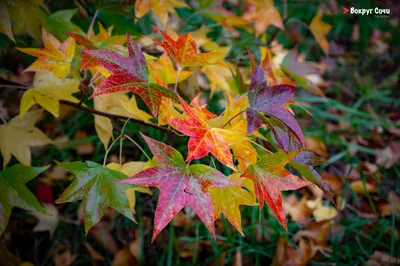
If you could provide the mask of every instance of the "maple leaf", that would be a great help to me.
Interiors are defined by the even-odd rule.
[[[52,35],[42,28],[42,37],[45,48],[18,48],[18,50],[30,55],[38,57],[38,59],[26,69],[25,68],[24,72],[30,71],[37,72],[35,71],[51,72],[57,77],[61,79],[65,78],[70,71],[70,64],[74,55],[75,49],[75,40],[72,38],[68,38],[65,42],[61,43]]]
[[[307,182],[292,174],[283,167],[292,160],[297,154],[297,152],[293,152],[288,154],[282,151],[272,154],[267,154],[260,158],[257,163],[248,167],[244,173],[242,173],[241,177],[250,178],[254,183],[254,189],[261,209],[262,208],[265,200],[267,204],[275,214],[278,220],[287,231],[286,219],[286,215],[282,205],[282,198],[281,191],[298,189],[309,185],[312,183]]]
[[[283,30],[284,28],[282,20],[278,10],[274,6],[274,0],[247,0],[248,7],[246,12],[242,16],[244,19],[254,23],[255,24],[256,36],[258,36],[266,31],[266,30],[271,24]]]
[[[141,18],[142,17],[151,10],[152,11],[159,17],[161,21],[164,26],[167,24],[168,18],[168,13],[176,14],[174,8],[183,8],[188,7],[186,3],[184,1],[176,0],[166,0],[162,1],[156,0],[136,0],[135,3],[135,14],[137,18]]]
[[[77,13],[78,9],[68,9],[66,10],[60,10],[55,12],[48,16],[43,26],[50,32],[58,39],[62,41],[68,38],[67,37],[66,32],[73,32],[79,34],[86,34],[79,26],[75,24],[71,21],[74,15]]]
[[[15,39],[13,35],[11,21],[10,15],[8,11],[6,3],[2,2],[0,4],[0,32],[2,32],[4,34],[15,43]]]
[[[304,146],[304,137],[301,128],[293,116],[284,106],[294,97],[295,87],[285,84],[282,85],[268,86],[265,76],[260,67],[256,67],[255,71],[252,77],[248,92],[248,99],[251,107],[246,111],[248,122],[248,133],[250,133],[256,129],[262,124],[266,122],[258,112],[263,113],[276,119],[285,125]]]
[[[52,240],[57,227],[59,219],[59,215],[58,210],[55,206],[54,204],[44,203],[44,208],[46,213],[40,211],[29,212],[28,214],[38,219],[38,222],[32,230],[34,232],[44,232],[48,231],[50,235],[50,236]]]
[[[5,229],[14,206],[31,211],[39,211],[44,212],[45,210],[36,198],[24,184],[28,182],[44,171],[49,168],[49,166],[41,167],[33,167],[17,164],[7,168],[0,172],[0,237]]]
[[[233,78],[232,73],[233,66],[229,64],[219,64],[217,65],[211,65],[203,66],[201,70],[207,77],[209,79],[210,85],[210,96],[211,98],[218,89],[219,88],[226,92],[231,92],[231,83],[233,82]]]
[[[179,75],[177,80],[177,72],[174,68],[172,62],[168,56],[167,53],[163,53],[155,62],[151,59],[147,60],[149,67],[152,71],[150,73],[150,80],[155,81],[159,84],[166,87],[169,84],[173,84],[178,83],[184,80],[194,72],[188,71],[180,71]]]
[[[190,137],[188,144],[188,156],[186,161],[191,162],[189,161],[204,157],[209,153],[213,154],[221,163],[235,170],[227,139],[232,134],[227,130],[210,127],[206,122],[200,112],[190,107],[184,100],[180,99],[183,110],[186,115],[186,118],[174,118],[169,121],[172,126],[184,134]]]
[[[214,63],[215,58],[219,56],[218,54],[213,52],[203,53],[199,53],[197,45],[195,40],[190,32],[186,34],[181,36],[175,41],[168,35],[164,32],[157,28],[158,27],[153,26],[153,29],[158,32],[163,36],[165,40],[159,41],[155,40],[153,41],[163,47],[168,54],[175,60],[179,68],[208,65],[206,64]]]
[[[21,100],[20,107],[20,118],[22,119],[25,114],[34,104],[38,104],[49,112],[57,118],[59,114],[59,100],[65,100],[78,103],[80,101],[71,95],[79,91],[80,80],[76,79],[71,79],[67,78],[63,79],[56,78],[52,73],[36,73],[33,83],[33,87],[28,89],[24,94]]]
[[[84,49],[89,50],[112,49],[116,45],[123,45],[126,41],[126,36],[115,36],[111,37],[107,30],[103,27],[101,23],[98,23],[100,31],[96,36],[92,30],[89,34],[91,38],[89,39],[81,34],[73,32],[68,32],[66,33],[77,41]],[[87,53],[82,53],[81,61],[81,65],[80,69],[86,69],[95,67],[101,65],[98,61]]]
[[[121,172],[127,176],[132,176],[136,174],[142,170],[146,168],[147,163],[145,162],[129,162],[122,165],[115,163],[110,163],[106,166],[107,168]],[[127,188],[126,191],[125,191],[129,201],[130,207],[132,212],[135,213],[136,196],[135,193],[136,191],[147,194],[152,195],[152,193],[150,189],[146,187],[140,186],[133,186],[135,187]]]
[[[214,221],[223,213],[230,223],[243,235],[241,223],[241,215],[239,207],[241,205],[253,206],[257,206],[256,198],[252,193],[240,187],[232,187],[222,188],[210,187],[209,190],[212,200],[214,207]],[[240,178],[240,174],[236,173],[228,177],[229,178],[236,183],[242,184],[245,187],[251,189],[253,188],[253,184],[251,180],[245,179]]]
[[[294,158],[290,163],[304,178],[312,182],[316,185],[323,191],[324,191],[333,204],[335,204],[333,196],[327,184],[319,174],[313,167],[318,165],[325,164],[326,160],[310,151],[305,150],[301,150]],[[292,147],[290,147],[290,150],[296,150]],[[292,146],[293,141],[291,141]]]
[[[114,209],[131,220],[135,222],[128,198],[125,193],[126,189],[134,187],[130,185],[118,185],[117,182],[127,178],[126,175],[118,171],[106,168],[99,164],[90,161],[82,162],[72,162],[62,163],[58,162],[56,163],[76,176],[72,183],[66,188],[60,197],[56,201],[56,203],[63,203],[83,200],[84,220],[86,234],[90,229],[90,228],[100,221],[108,207],[110,207]]]
[[[153,115],[156,117],[163,97],[178,99],[175,93],[169,89],[149,81],[149,75],[146,60],[140,48],[131,38],[127,33],[127,39],[129,56],[127,58],[114,51],[108,50],[85,50],[85,52],[92,56],[113,74],[104,80],[90,98],[101,95],[118,92],[132,92],[138,94],[144,101],[151,110]]]
[[[332,28],[332,25],[323,22],[322,19],[323,12],[322,9],[319,9],[316,15],[312,20],[309,26],[310,31],[311,31],[315,38],[318,44],[319,44],[326,56],[328,56],[329,52],[329,44],[326,38],[326,36]]]
[[[18,34],[25,32],[29,34],[32,38],[36,39],[40,39],[40,27],[43,23],[46,17],[44,12],[40,8],[40,6],[43,2],[43,0],[5,0],[0,2],[0,31],[7,35],[11,40],[15,41],[13,33]]]
[[[241,28],[247,30],[252,28],[249,24],[248,20],[238,16],[230,11],[225,9],[217,3],[217,5],[211,9],[211,8],[200,10],[198,12],[203,15],[220,24],[222,27],[231,31],[236,35],[238,35],[238,30],[237,32],[236,28]]]
[[[322,97],[326,97],[324,93],[321,89],[314,85],[305,77],[311,74],[318,74],[319,72],[318,68],[313,65],[312,62],[300,62],[298,56],[295,51],[289,51],[283,59],[281,63],[281,69],[289,76],[299,85],[304,88],[309,90],[318,95]]]
[[[235,136],[234,141],[229,143],[234,155],[238,162],[241,170],[246,169],[248,164],[256,163],[258,156],[257,152],[247,137],[246,126],[247,122],[245,118],[244,111],[248,108],[248,104],[247,97],[243,97],[235,101],[231,96],[228,96],[228,103],[226,107],[224,112],[222,121],[220,124],[220,126],[233,132]]]
[[[171,147],[142,135],[158,162],[158,166],[146,169],[131,177],[118,183],[157,187],[161,190],[155,214],[154,227],[152,241],[153,242],[157,236],[180,210],[187,205],[193,209],[215,238],[214,224],[214,211],[211,198],[207,189],[212,186],[217,187],[239,186],[217,170],[205,165],[200,164],[187,166],[182,156],[178,151]]]
[[[15,156],[18,161],[25,165],[31,165],[31,156],[30,147],[40,146],[52,143],[52,142],[44,133],[34,126],[34,125],[39,119],[43,112],[42,109],[27,112],[22,121],[18,116],[13,118],[6,124],[0,126],[0,150],[3,157],[3,167],[5,167],[11,159],[11,155]]]

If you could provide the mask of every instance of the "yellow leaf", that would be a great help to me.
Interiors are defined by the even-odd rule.
[[[18,50],[30,55],[38,57],[38,59],[26,69],[23,71],[44,72],[53,72],[54,75],[59,78],[65,78],[68,74],[70,70],[70,64],[74,55],[75,49],[75,41],[71,36],[61,44],[54,36],[49,33],[43,28],[42,31],[42,37],[44,45],[44,48],[18,48]]]
[[[309,26],[310,31],[311,31],[315,38],[317,42],[321,47],[325,54],[326,55],[328,55],[329,51],[329,44],[326,38],[327,33],[328,34],[332,27],[331,25],[326,23],[322,21],[322,17],[323,13],[322,9],[319,9],[316,15],[312,20]]]
[[[52,143],[52,141],[41,131],[33,126],[39,119],[43,111],[44,110],[38,109],[27,113],[21,121],[19,117],[15,117],[6,124],[0,126],[0,150],[3,157],[3,168],[5,168],[11,158],[11,155],[15,156],[18,161],[25,165],[31,165],[31,156],[30,147],[40,146]]]
[[[248,7],[246,12],[244,13],[242,17],[247,20],[254,23],[255,28],[257,36],[265,32],[270,25],[274,25],[279,28],[283,30],[284,28],[282,20],[278,10],[274,6],[274,0],[247,0]]]
[[[10,15],[8,11],[6,3],[2,2],[0,4],[0,32],[4,33],[7,36],[15,43],[15,41],[12,30],[11,26],[11,22]]]
[[[254,190],[253,182],[249,179],[240,178],[241,173],[237,173],[228,177],[233,181],[241,184],[247,189],[251,188],[250,192],[241,187],[230,187],[224,188],[210,187],[209,189],[210,195],[212,199],[214,207],[214,221],[223,213],[231,224],[243,235],[241,223],[241,214],[239,209],[240,205],[257,206],[256,198],[254,194]]]
[[[164,98],[161,104],[159,111],[158,120],[158,124],[161,125],[165,125],[169,124],[169,120],[173,118],[181,117],[182,115],[173,107],[178,106],[180,105],[176,103],[171,99],[169,98]]]
[[[338,212],[336,208],[332,206],[327,206],[323,205],[322,200],[322,198],[318,198],[315,200],[307,200],[306,204],[308,208],[313,209],[312,213],[316,221],[318,222],[332,219],[337,216]]]
[[[78,79],[60,79],[56,77],[51,73],[41,72],[43,73],[36,73],[33,83],[33,87],[26,91],[23,96],[21,100],[20,109],[20,118],[22,119],[26,112],[30,109],[32,105],[37,104],[41,106],[57,118],[59,114],[59,100],[65,100],[73,102],[80,102],[75,98],[71,94],[78,92],[80,83]]]
[[[133,176],[146,168],[146,162],[129,162],[122,165],[115,163],[111,163],[107,165],[107,168],[118,171],[123,173],[129,177]],[[126,189],[126,193],[129,201],[130,208],[134,214],[135,212],[135,206],[136,200],[135,193],[136,191],[147,194],[152,195],[152,194],[151,190],[147,187],[139,186],[134,186],[134,187]]]
[[[130,99],[124,92],[109,94],[98,96],[94,98],[94,109],[112,114],[126,116],[145,121],[149,121],[152,117],[152,116],[137,107],[135,96],[133,96]],[[109,143],[110,138],[112,138],[112,126],[111,121],[109,118],[97,115],[95,115],[95,128],[98,135],[106,150]]]
[[[354,191],[356,194],[367,195],[368,193],[372,193],[378,191],[375,189],[377,188],[372,185],[366,182],[364,187],[364,183],[362,180],[358,180],[353,182],[352,182],[350,186]]]
[[[203,66],[201,70],[207,77],[209,80],[211,93],[210,94],[210,98],[219,89],[229,93],[232,93],[231,89],[230,82],[233,82],[233,78],[231,68],[231,66],[227,64],[219,64],[217,65],[211,65]]]
[[[5,1],[7,5],[10,16],[13,22],[13,30],[15,34],[18,34],[26,32],[33,38],[37,40],[40,38],[40,27],[43,23],[45,19],[45,13],[40,9],[40,5],[43,4],[44,0],[9,0]]]
[[[144,16],[147,12],[152,11],[159,17],[161,21],[164,26],[167,24],[168,18],[168,13],[176,14],[174,8],[187,7],[186,3],[184,1],[176,0],[166,0],[162,1],[156,0],[137,0],[135,3],[135,13],[136,17],[140,18]]]
[[[179,74],[178,80],[177,77],[177,72],[174,67],[172,62],[168,56],[166,52],[163,55],[158,58],[156,62],[155,62],[151,59],[146,60],[149,66],[149,68],[153,71],[150,71],[150,81],[152,82],[156,82],[158,83],[153,72],[154,71],[156,72],[156,76],[166,83],[167,84],[161,84],[159,85],[174,84],[178,81],[178,83],[184,80],[194,72],[182,70]]]

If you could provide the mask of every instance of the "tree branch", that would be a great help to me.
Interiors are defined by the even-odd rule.
[[[59,100],[60,104],[68,105],[92,114],[97,115],[98,115],[112,119],[127,120],[144,126],[149,127],[166,132],[167,133],[171,133],[175,131],[169,128],[160,126],[146,122],[145,121],[120,115],[112,114],[93,109],[83,106],[78,103],[76,103],[64,100]],[[4,79],[0,77],[0,87],[11,88],[19,90],[24,91],[28,90],[28,86],[15,82]]]

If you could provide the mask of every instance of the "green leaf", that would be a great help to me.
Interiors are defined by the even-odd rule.
[[[65,34],[65,32],[72,32],[80,34],[85,35],[81,28],[72,22],[71,21],[72,17],[76,14],[77,9],[72,9],[70,10],[61,10],[54,13],[47,18],[44,25],[46,29],[54,35],[55,35],[57,39],[63,41],[67,39],[68,35]]]
[[[49,166],[41,167],[35,167],[25,166],[21,164],[17,164],[5,169],[0,172],[0,236],[4,231],[8,222],[13,207],[17,207],[31,211],[40,211],[44,212],[45,210],[31,192],[24,184],[28,182],[44,171],[49,168]]]
[[[128,176],[118,171],[109,169],[99,164],[89,161],[85,162],[76,162],[60,163],[56,163],[76,176],[72,183],[63,193],[60,198],[56,200],[56,203],[63,203],[83,200],[85,232],[89,232],[90,228],[100,221],[108,207],[111,207],[131,220],[136,222],[130,209],[129,201],[125,190],[136,186],[123,184],[117,184],[118,181],[128,178]]]

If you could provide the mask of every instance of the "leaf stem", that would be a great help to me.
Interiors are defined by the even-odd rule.
[[[234,119],[246,111],[244,110],[240,112],[235,115],[228,120],[222,127],[222,129]]]
[[[90,37],[92,37],[90,35],[93,29],[94,24],[94,20],[95,21],[98,14],[98,10],[97,9],[92,19],[87,35],[87,37],[90,41]]]
[[[4,124],[7,124],[7,122],[1,114],[0,113],[0,118]]]
[[[123,137],[121,135],[117,137],[112,143],[107,150],[104,157],[103,163],[103,167],[105,167],[106,161],[108,154],[115,143],[121,138]]]
[[[150,162],[151,159],[140,145],[130,137],[128,135],[124,134],[123,136],[133,143],[145,156]]]
[[[177,88],[179,77],[179,75],[183,68],[182,67],[178,65],[177,68],[178,68],[177,70],[176,81],[175,85],[175,89],[174,90],[176,94],[177,92]]]

